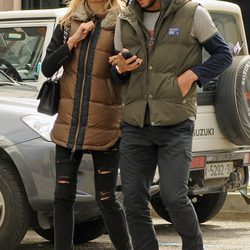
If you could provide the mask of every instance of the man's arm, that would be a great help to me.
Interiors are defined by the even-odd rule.
[[[191,70],[198,76],[198,80],[197,82],[200,87],[204,86],[207,83],[216,77],[232,64],[232,55],[228,46],[225,42],[221,35],[217,33],[216,35],[204,43],[203,46],[205,49],[210,55],[210,57],[202,64],[192,68]]]
[[[194,82],[197,82],[200,87],[204,86],[208,82],[216,77],[228,67],[232,64],[232,56],[229,48],[220,34],[219,34],[211,17],[207,10],[205,10],[202,6],[198,6],[195,13],[194,17],[194,21],[190,33],[190,35],[197,39],[200,43],[210,55],[209,59],[201,64],[194,67],[188,70],[179,76],[178,75],[178,80],[179,86],[183,96],[187,94]]]
[[[191,35],[195,37],[201,44],[210,55],[210,57],[202,64],[192,68],[191,70],[196,74],[198,78],[197,82],[200,87],[204,86],[208,82],[216,77],[221,73],[228,67],[232,64],[232,56],[229,48],[223,38],[218,32],[210,15],[207,10],[205,10],[202,6],[198,6],[194,17],[194,21],[193,26],[191,31]]]

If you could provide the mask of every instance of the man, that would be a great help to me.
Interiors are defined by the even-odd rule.
[[[114,65],[117,71],[115,77],[117,81],[123,82],[122,133],[120,148],[120,162],[124,203],[133,246],[135,250],[155,250],[159,248],[152,222],[148,205],[150,198],[148,190],[152,182],[156,167],[158,164],[160,177],[160,192],[162,201],[166,208],[177,231],[182,238],[183,250],[203,250],[203,244],[201,232],[195,211],[190,200],[187,195],[188,187],[189,167],[192,155],[192,138],[196,113],[196,85],[203,86],[232,64],[232,57],[229,49],[215,27],[208,12],[201,6],[189,0],[133,0],[122,12],[116,26],[115,43],[116,49],[122,51],[130,51],[133,56],[126,60],[121,53],[110,58],[110,62]],[[208,60],[202,63],[202,46],[212,55]]]

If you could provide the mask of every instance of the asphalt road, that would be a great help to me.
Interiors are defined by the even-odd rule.
[[[208,222],[204,223],[201,227],[203,234],[204,241],[206,250],[250,250],[250,218],[249,214],[243,214],[237,218],[222,218],[218,217]],[[161,219],[155,218],[154,222],[159,241],[160,249],[164,249],[173,250],[181,249],[181,240],[172,225],[168,223]],[[32,231],[29,231],[19,247],[18,246],[18,250],[53,250],[53,246],[47,242],[42,238]],[[107,235],[103,235],[95,240],[85,244],[81,246],[76,247],[75,250],[85,249],[86,250],[97,250],[101,249],[110,250],[114,250]]]

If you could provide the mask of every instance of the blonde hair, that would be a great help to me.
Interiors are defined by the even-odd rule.
[[[78,6],[88,0],[70,0],[72,1],[68,1],[68,11],[64,17],[59,22],[61,26],[66,26],[69,24],[70,20],[71,17],[76,10],[77,10]],[[104,6],[106,11],[115,11],[120,9],[121,3],[120,5],[120,0],[107,0]]]

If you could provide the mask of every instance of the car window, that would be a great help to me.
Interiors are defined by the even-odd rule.
[[[41,57],[47,28],[41,26],[39,27],[32,27],[0,28],[0,69],[5,73],[17,81],[22,82],[33,82],[38,81],[38,77],[40,66]]]
[[[217,13],[210,13],[215,24],[219,32],[223,37],[229,46],[230,49],[234,55],[240,55],[244,52],[241,50],[243,43],[242,45],[242,40],[240,32],[238,28],[237,22],[236,18],[232,15],[231,14]],[[216,79],[215,79],[202,88],[197,87],[197,92],[199,93],[210,92],[214,92],[216,88]],[[209,54],[203,48],[203,61],[207,60],[209,56]]]

